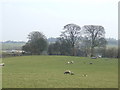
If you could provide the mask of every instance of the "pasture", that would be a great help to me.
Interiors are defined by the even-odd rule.
[[[61,56],[21,56],[17,57],[3,58],[2,62],[6,64],[2,68],[2,87],[5,88],[118,88],[118,61],[117,59],[113,59],[105,58],[94,59],[83,57],[62,56]],[[73,74],[75,75],[64,74],[65,69],[66,70],[69,70],[75,73]],[[74,61],[74,63],[72,64],[65,64],[69,61]],[[88,76],[83,76],[86,74]]]

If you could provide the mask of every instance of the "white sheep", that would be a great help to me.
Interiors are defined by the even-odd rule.
[[[71,62],[67,62],[67,64],[73,64],[75,62],[73,61],[69,61]]]
[[[67,70],[63,73],[66,74],[74,75],[74,73],[69,70]]]
[[[72,64],[75,62],[73,61],[69,62]]]
[[[67,62],[67,64],[70,64],[70,62]]]
[[[86,77],[87,77],[87,74],[84,74],[81,76]]]
[[[1,63],[0,66],[4,66],[4,63]]]
[[[71,74],[71,71],[69,70],[67,70],[63,73],[66,74]]]
[[[72,73],[71,71],[71,75],[74,75],[73,71]]]
[[[93,64],[91,61],[89,64]]]

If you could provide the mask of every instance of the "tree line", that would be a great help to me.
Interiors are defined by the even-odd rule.
[[[85,25],[82,27],[78,26],[80,25],[72,24],[68,24],[63,27],[63,30],[60,35],[55,42],[56,43],[48,43],[47,40],[46,36],[42,33],[38,31],[34,31],[29,33],[28,38],[28,42],[21,48],[26,52],[33,55],[40,55],[44,53],[44,54],[55,55],[59,55],[76,56],[90,56],[92,57],[98,55],[102,55],[104,57],[108,57],[111,55],[108,54],[107,56],[107,54],[110,49],[109,50],[106,48],[107,42],[105,38],[105,31],[103,26],[97,25]],[[114,56],[115,57],[117,57],[117,51]],[[115,50],[110,50],[112,51],[117,50],[113,49]]]

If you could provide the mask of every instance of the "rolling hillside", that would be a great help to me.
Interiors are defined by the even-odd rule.
[[[2,85],[3,83],[3,88],[118,88],[118,60],[116,59],[103,58],[95,59],[88,58],[82,57],[61,56],[20,56],[22,57],[18,57],[4,58],[3,61],[5,64],[5,66],[3,68],[3,80]],[[75,73],[73,74],[75,75],[64,74],[65,69],[66,70],[69,70]],[[72,64],[67,64],[68,61],[74,61],[74,63]]]

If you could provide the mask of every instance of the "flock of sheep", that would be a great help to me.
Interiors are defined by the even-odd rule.
[[[69,61],[71,62],[67,62],[67,64],[73,64],[75,62],[73,61]]]
[[[64,71],[64,74],[74,75],[75,74],[71,71],[69,70],[65,70],[67,71]],[[69,61],[65,64],[74,64],[74,61]],[[91,57],[91,59],[95,59],[100,58],[102,57]],[[82,76],[87,77],[87,74],[83,74]],[[93,64],[91,61],[89,64]]]
[[[65,70],[67,71],[64,71],[64,74],[74,75],[75,74],[71,71],[69,70]],[[74,64],[74,61],[70,61],[65,64]],[[84,74],[81,76],[86,77],[87,77],[87,74]]]
[[[74,75],[74,73],[69,70],[67,70],[63,73],[66,74]],[[74,62],[75,61],[70,61],[65,64],[73,64]]]
[[[65,73],[63,74],[67,74],[74,75],[74,73],[69,70],[67,70],[63,72]],[[75,62],[73,61],[69,61],[65,64],[73,64]]]
[[[71,71],[69,70],[65,70],[67,71],[64,71],[64,74],[74,75],[75,74]],[[65,64],[74,64],[74,61],[69,61]],[[2,63],[1,62],[0,66],[4,66],[6,64]],[[92,57],[92,59],[96,59],[96,57]],[[83,75],[81,76],[88,76],[85,74]],[[94,64],[92,62],[88,64]]]

